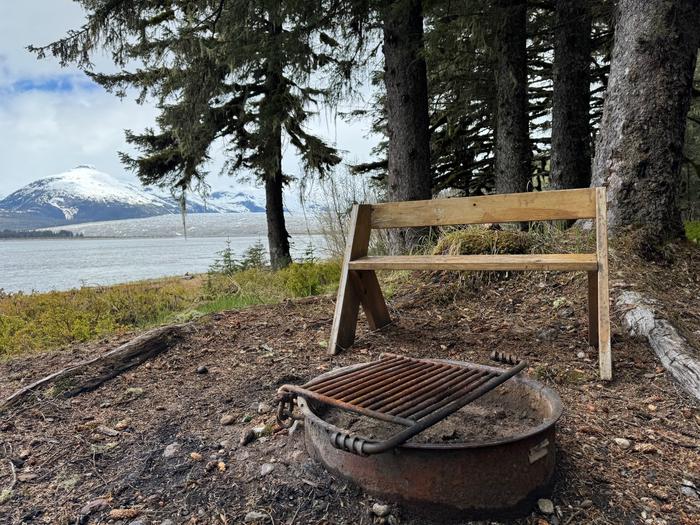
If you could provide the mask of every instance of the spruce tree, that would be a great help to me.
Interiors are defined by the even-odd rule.
[[[311,84],[312,73],[340,63],[331,57],[332,48],[337,45],[330,33],[335,4],[329,1],[223,0],[169,1],[133,0],[115,2],[108,0],[80,0],[87,12],[86,25],[61,40],[35,50],[42,56],[49,52],[65,63],[76,63],[87,71],[97,83],[122,96],[130,89],[139,89],[141,102],[150,94],[157,100],[160,111],[157,129],[139,133],[127,132],[127,139],[141,151],[139,157],[122,156],[123,161],[134,170],[145,184],[157,184],[173,189],[183,196],[189,190],[206,188],[206,167],[212,142],[221,138],[230,154],[224,169],[229,174],[255,174],[265,185],[269,249],[272,268],[280,268],[290,263],[289,239],[284,220],[283,189],[291,177],[282,171],[282,143],[287,140],[297,151],[307,174],[323,176],[341,160],[334,149],[304,128],[314,108],[327,93]],[[124,69],[120,73],[92,73],[90,57],[99,49],[109,50],[116,65]],[[129,71],[125,68],[134,63],[143,64]]]

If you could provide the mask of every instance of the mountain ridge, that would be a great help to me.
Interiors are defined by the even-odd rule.
[[[179,201],[166,190],[152,187],[143,187],[120,180],[89,165],[80,165],[68,171],[36,180],[0,199],[0,229],[28,229],[113,220],[141,218],[180,213]],[[229,190],[218,190],[205,197],[195,194],[188,194],[186,200],[186,213],[262,213],[266,210],[264,190],[250,187],[233,187]],[[294,213],[299,210],[293,206],[292,210],[285,206],[285,211]]]

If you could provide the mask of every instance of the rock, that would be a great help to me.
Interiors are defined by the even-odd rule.
[[[172,520],[168,519],[161,521],[160,525],[175,525],[175,522]]]
[[[372,507],[372,513],[377,516],[380,517],[385,517],[389,515],[391,510],[389,505],[382,504],[378,503],[374,503]]]
[[[585,352],[581,351],[580,350],[577,354],[577,358],[582,359],[584,359],[586,356]]]
[[[253,429],[248,429],[243,432],[240,439],[240,444],[244,446],[254,441],[258,437]]]
[[[568,318],[573,316],[574,312],[573,308],[570,306],[564,306],[557,311],[557,315],[561,318]]]
[[[146,523],[142,520],[138,519],[130,522],[129,525],[146,525]]]
[[[26,460],[31,455],[31,451],[29,449],[25,448],[19,450],[19,458],[22,460]]]
[[[581,502],[580,507],[585,509],[593,506],[593,501],[589,499],[586,499]]]
[[[107,436],[114,437],[119,435],[119,431],[116,430],[105,426],[101,425],[96,428],[96,431],[102,434]]]
[[[246,514],[244,518],[244,523],[249,523],[255,521],[264,520],[268,518],[268,515],[264,513],[255,511],[251,511]]]
[[[140,513],[139,509],[129,508],[119,508],[110,510],[109,517],[112,519],[129,519],[137,517]]]
[[[217,467],[220,472],[225,472],[227,467],[226,466],[225,462],[221,461],[220,460],[217,464]]]
[[[109,505],[108,499],[103,498],[99,498],[91,501],[82,507],[80,514],[83,516],[87,516],[93,513],[106,509]]]
[[[181,446],[178,442],[173,442],[165,447],[163,454],[163,457],[167,458],[171,458],[176,456],[180,451]]]
[[[271,411],[271,406],[268,404],[263,402],[258,404],[257,410],[258,414],[265,414]]]
[[[220,420],[220,424],[226,426],[232,425],[235,421],[235,417],[234,416],[229,414],[226,414],[222,416]]]
[[[617,445],[623,449],[629,449],[631,445],[631,444],[630,440],[623,438],[614,438],[613,440]]]
[[[17,480],[21,482],[26,482],[31,481],[37,478],[39,474],[28,472],[30,473],[21,473],[17,475]]]
[[[190,458],[194,461],[200,461],[202,460],[202,456],[200,453],[196,452],[191,452],[190,454]]]
[[[137,387],[129,387],[131,388],[127,388],[125,392],[127,396],[133,397],[137,397],[141,396],[144,392],[143,388]]]
[[[399,523],[398,518],[397,518],[393,515],[389,515],[387,518],[387,525],[398,525]]]
[[[230,448],[231,446],[231,444],[229,440],[223,440],[218,444],[220,448],[225,450]]]
[[[544,514],[553,514],[554,512],[554,506],[552,501],[548,499],[539,499],[537,502],[538,507],[540,511]]]
[[[120,431],[126,430],[129,426],[130,426],[131,422],[130,418],[124,418],[115,424],[114,429]]]
[[[260,472],[261,476],[265,476],[272,472],[275,468],[274,464],[270,463],[264,463],[261,467]]]
[[[208,373],[208,369],[206,366],[202,365],[203,366],[199,366],[196,371],[198,375],[199,374],[206,374]]]

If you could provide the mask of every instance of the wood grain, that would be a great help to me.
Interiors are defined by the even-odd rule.
[[[373,229],[473,224],[551,220],[564,220],[596,217],[595,189],[567,190],[491,195],[485,196],[371,204],[371,225]]]
[[[482,255],[448,256],[444,255],[428,256],[386,256],[364,257],[349,262],[349,268],[353,270],[453,270],[478,271],[482,270],[499,271],[553,270],[564,271],[595,271],[598,265],[596,254],[568,254]]]

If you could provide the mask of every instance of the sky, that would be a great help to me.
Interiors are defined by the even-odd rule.
[[[78,28],[84,20],[84,14],[80,6],[72,0],[0,0],[0,198],[34,180],[66,171],[80,164],[91,164],[101,171],[132,182],[137,179],[119,163],[117,151],[134,151],[124,140],[124,128],[137,132],[153,125],[157,112],[151,100],[140,106],[132,98],[120,99],[93,83],[83,72],[74,67],[62,68],[52,56],[40,61],[25,49],[28,44],[41,45],[63,37],[69,29]],[[369,134],[369,122],[355,121],[347,123],[329,111],[321,111],[319,117],[308,127],[344,152],[344,161],[355,162],[368,160],[377,139]],[[236,183],[235,179],[218,176],[218,168],[224,160],[221,144],[214,144],[209,184],[215,189],[224,189]],[[291,148],[286,148],[283,166],[286,172],[296,176],[301,170]],[[111,71],[113,67],[107,55],[99,55],[94,58],[97,71]]]

